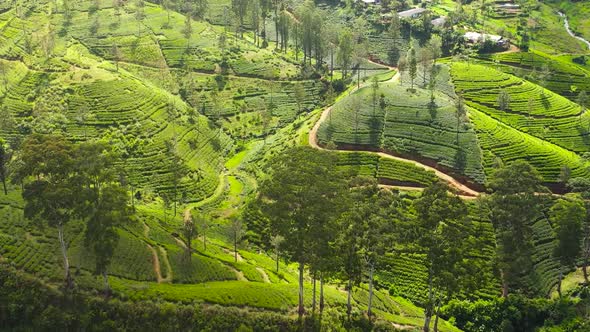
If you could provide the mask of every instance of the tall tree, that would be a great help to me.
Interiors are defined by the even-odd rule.
[[[532,270],[531,262],[532,248],[532,234],[531,223],[540,215],[540,205],[544,196],[536,194],[549,191],[541,185],[542,179],[538,172],[531,165],[524,161],[517,160],[493,172],[487,185],[491,193],[486,199],[491,213],[490,217],[496,232],[496,245],[499,268],[501,272],[502,292],[504,297],[508,296],[510,286],[520,286],[519,276],[530,277]]]
[[[145,8],[144,10],[145,5],[144,0],[137,0],[136,2],[135,17],[138,27],[138,38],[142,37],[141,36],[141,25],[143,21],[145,18]]]
[[[133,210],[128,204],[129,196],[127,190],[117,183],[112,182],[103,184],[100,189],[94,207],[87,224],[85,234],[85,245],[93,251],[95,259],[95,273],[103,276],[104,290],[107,296],[110,292],[110,288],[107,271],[118,243],[119,235],[116,228],[132,221]]]
[[[75,162],[76,180],[74,189],[77,193],[77,199],[76,216],[87,222],[84,239],[85,246],[93,252],[95,259],[95,273],[103,277],[105,296],[110,293],[107,271],[119,238],[116,228],[130,221],[133,215],[133,210],[128,204],[129,197],[127,189],[121,184],[118,172],[115,165],[120,163],[119,156],[114,152],[113,147],[105,142],[85,142],[75,146]]]
[[[238,260],[238,245],[241,243],[244,236],[244,228],[241,217],[240,216],[236,216],[232,218],[232,221],[230,227],[231,236],[234,247],[234,259],[236,263]]]
[[[410,78],[411,80],[411,88],[413,91],[414,87],[414,80],[416,79],[417,71],[417,64],[416,51],[414,47],[412,47],[408,52],[407,60]]]
[[[428,270],[428,296],[425,307],[425,318],[423,331],[428,332],[430,328],[431,319],[435,311],[435,292],[442,289],[451,290],[457,289],[456,285],[457,279],[449,277],[456,275],[458,265],[463,259],[464,252],[459,244],[464,241],[464,225],[467,215],[467,208],[461,199],[454,195],[450,195],[448,186],[444,183],[439,181],[428,187],[414,204],[418,219],[418,242],[425,251],[426,255],[425,263]]]
[[[298,312],[300,317],[304,315],[303,288],[304,266],[309,263],[311,243],[315,237],[313,224],[323,223],[334,218],[338,210],[339,202],[346,191],[346,185],[340,177],[335,174],[335,157],[325,152],[320,152],[308,147],[296,147],[287,151],[273,160],[270,178],[262,183],[258,197],[255,202],[264,216],[270,221],[270,227],[273,233],[283,236],[285,240],[283,250],[288,257],[299,264],[299,291]]]
[[[111,50],[112,56],[116,66],[116,70],[118,73],[119,69],[119,62],[121,61],[122,55],[120,50],[117,44],[115,42],[112,46]]]
[[[279,270],[279,266],[280,252],[281,246],[285,240],[284,236],[278,235],[274,235],[271,239],[271,244],[274,249],[275,253],[276,267],[276,271],[278,274]]]
[[[559,296],[562,296],[561,287],[563,276],[563,269],[568,268],[575,265],[576,259],[580,253],[581,249],[582,232],[582,225],[585,220],[587,212],[582,202],[577,200],[569,200],[559,199],[552,207],[550,213],[550,219],[556,228],[557,240],[557,245],[553,253],[560,263],[558,284],[557,289]]]
[[[244,24],[244,20],[246,19],[249,6],[250,6],[250,0],[232,0],[231,3],[231,7],[238,20],[239,24],[239,26],[240,36],[242,33]]]
[[[191,48],[190,47],[190,43],[193,32],[191,15],[190,12],[186,14],[185,18],[185,22],[183,32],[184,36],[187,40],[187,49]]]
[[[400,47],[399,47],[401,36],[401,23],[398,15],[393,15],[387,31],[387,33],[391,40],[389,44],[388,57],[389,62],[395,65],[400,59]]]
[[[499,93],[497,100],[497,103],[500,110],[505,111],[509,110],[510,108],[511,98],[510,96],[506,90],[502,89]]]
[[[337,61],[340,65],[342,70],[342,74],[343,78],[346,78],[349,67],[350,68],[352,61],[352,57],[354,49],[354,46],[352,38],[352,33],[347,29],[340,34],[339,43],[339,47],[337,55]]]
[[[185,245],[186,243],[187,255],[190,262],[192,258],[192,240],[198,236],[198,230],[197,226],[194,221],[192,216],[190,210],[186,210],[183,217],[183,222],[181,232],[183,234]]]
[[[68,256],[68,242],[65,236],[65,226],[72,218],[76,205],[76,197],[77,193],[73,185],[75,174],[74,168],[73,149],[72,145],[61,136],[34,134],[26,138],[22,145],[19,156],[20,162],[20,168],[17,172],[19,180],[24,184],[23,197],[25,201],[24,213],[26,218],[35,220],[39,223],[47,223],[51,228],[56,228],[63,261],[64,277],[66,284],[66,289],[71,289],[73,285]]]
[[[193,3],[193,14],[198,18],[202,20],[204,20],[207,12],[209,8],[209,1],[207,0],[194,0]]]

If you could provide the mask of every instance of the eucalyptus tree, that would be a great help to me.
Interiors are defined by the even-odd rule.
[[[335,166],[336,161],[334,155],[307,147],[295,147],[274,158],[270,164],[269,178],[261,184],[258,197],[253,203],[261,213],[262,217],[267,218],[272,234],[283,236],[285,240],[282,246],[284,254],[291,260],[299,264],[299,289],[298,312],[300,319],[305,312],[303,298],[304,269],[313,256],[314,243],[319,226],[331,221],[337,216],[341,206],[342,198],[346,196],[346,183],[338,174]]]
[[[451,294],[459,290],[458,272],[466,254],[462,245],[466,236],[467,208],[464,203],[458,196],[449,194],[449,187],[444,183],[439,181],[426,188],[419,199],[415,201],[414,206],[417,216],[416,232],[418,244],[424,249],[426,255],[425,264],[428,271],[427,281],[428,285],[428,297],[425,302],[425,317],[423,331],[427,332],[430,330],[431,318],[436,312],[435,294],[437,291]]]
[[[557,290],[560,297],[562,294],[561,287],[563,276],[563,269],[574,266],[577,258],[580,254],[582,241],[582,225],[586,218],[587,212],[582,201],[576,200],[571,200],[559,199],[552,207],[550,211],[550,218],[553,223],[556,230],[557,244],[553,253],[554,257],[558,259],[560,263]]]
[[[68,240],[65,233],[65,226],[73,219],[76,207],[77,193],[73,184],[76,182],[75,161],[73,157],[74,147],[63,136],[32,134],[25,139],[19,152],[19,168],[16,173],[18,179],[24,184],[23,197],[25,202],[24,211],[25,217],[33,220],[39,224],[45,224],[57,230],[57,237],[62,257],[65,283],[66,290],[73,288],[74,284],[70,271],[70,264],[68,256]]]
[[[532,272],[532,232],[531,223],[539,217],[541,212],[541,204],[547,196],[538,193],[548,193],[547,187],[542,186],[542,178],[536,169],[524,161],[518,160],[494,171],[489,178],[487,185],[491,193],[485,199],[489,207],[491,220],[496,232],[496,246],[498,266],[501,272],[502,290],[502,296],[507,297],[511,286],[519,286],[518,279],[522,276],[529,276]]]

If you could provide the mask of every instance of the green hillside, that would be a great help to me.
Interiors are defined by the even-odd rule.
[[[590,254],[590,226],[587,215],[590,192],[590,58],[584,44],[568,34],[557,9],[564,12],[577,35],[590,39],[585,1],[406,1],[188,0],[9,0],[0,2],[0,297],[0,330],[186,331],[587,331],[588,284],[580,271]],[[466,40],[466,31],[502,35],[502,42]]]

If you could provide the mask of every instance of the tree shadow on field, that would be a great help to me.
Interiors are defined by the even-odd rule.
[[[551,105],[548,96],[543,92],[541,92],[541,102],[544,108],[547,110],[549,109]]]
[[[428,104],[428,109],[431,119],[431,121],[434,121],[436,118],[438,110],[438,106],[434,100],[431,100]]]
[[[462,172],[464,171],[467,165],[467,155],[466,151],[462,148],[458,148],[456,151],[454,159],[455,169]]]
[[[380,141],[382,126],[382,121],[379,117],[375,116],[374,116],[370,118],[369,123],[370,130],[369,134],[370,144],[377,147],[380,146]]]

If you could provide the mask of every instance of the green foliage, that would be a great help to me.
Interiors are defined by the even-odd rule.
[[[534,285],[519,282],[519,278],[523,276],[525,280],[532,277],[533,271],[532,258],[533,250],[531,222],[539,218],[542,196],[548,189],[541,187],[541,178],[538,172],[529,164],[523,161],[516,161],[503,168],[499,169],[493,173],[489,180],[488,186],[492,192],[488,200],[492,221],[496,230],[498,266],[501,271],[502,279],[503,294],[507,295],[511,286],[535,294]],[[532,285],[534,289],[526,289]]]
[[[524,331],[536,331],[542,327],[546,327],[548,331],[581,331],[587,328],[587,323],[575,318],[577,307],[581,309],[589,304],[580,303],[576,304],[574,300],[566,299],[551,300],[543,299],[529,299],[521,295],[512,295],[507,298],[498,298],[491,301],[478,301],[474,302],[454,301],[443,308],[443,315],[453,319],[459,328],[465,331]]]

